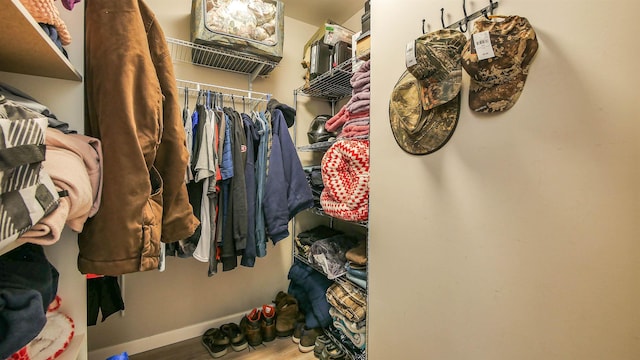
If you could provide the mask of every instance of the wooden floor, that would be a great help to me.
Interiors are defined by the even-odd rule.
[[[290,337],[286,338],[278,338],[272,342],[264,343],[254,348],[250,347],[240,352],[233,351],[229,346],[227,353],[218,359],[225,360],[316,360],[313,351],[304,354],[298,350],[298,345],[294,343]],[[209,360],[213,358],[201,343],[199,337],[142,353],[129,356],[129,360]]]

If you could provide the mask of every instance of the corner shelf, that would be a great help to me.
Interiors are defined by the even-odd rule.
[[[250,75],[252,81],[259,76],[263,77],[269,74],[278,64],[277,62],[268,60],[255,56],[231,50],[215,47],[210,47],[178,39],[167,37],[166,39],[173,61],[187,63],[220,70]]]
[[[0,49],[0,71],[63,79],[77,81],[82,81],[82,76],[62,53],[21,3],[17,0],[0,0],[0,23],[6,24],[0,34],[0,41],[3,45]]]

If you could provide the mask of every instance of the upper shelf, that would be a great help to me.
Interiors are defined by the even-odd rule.
[[[18,73],[78,81],[82,81],[82,76],[56,46],[29,13],[19,0],[0,0],[0,23],[5,24],[0,34],[0,71],[4,71]]]
[[[235,51],[218,48],[209,47],[178,39],[167,37],[167,41],[173,61],[189,63],[215,69],[251,75],[251,80],[253,80],[258,76],[265,76],[271,72],[279,63]]]

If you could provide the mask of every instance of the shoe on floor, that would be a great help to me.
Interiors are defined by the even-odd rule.
[[[210,328],[202,335],[201,342],[213,358],[218,358],[223,356],[227,353],[227,349],[230,342],[229,338],[218,328]]]
[[[220,330],[226,335],[227,335],[230,341],[232,349],[235,351],[242,351],[248,347],[248,343],[243,333],[238,325],[234,323],[228,323],[221,326]]]
[[[304,353],[312,351],[314,349],[315,345],[316,338],[323,333],[322,328],[313,328],[309,329],[305,327],[303,328],[303,332],[298,345],[299,350]]]
[[[267,342],[273,341],[276,337],[276,310],[274,306],[264,304],[262,307],[260,325],[261,333],[262,337],[262,341]]]
[[[314,349],[313,349],[315,357],[319,359],[320,355],[325,347],[332,343],[330,339],[327,335],[323,334],[318,336],[317,336]]]
[[[293,296],[279,291],[275,301],[276,306],[275,307],[276,316],[275,325],[276,335],[279,337],[286,337],[291,336],[295,328],[297,320],[299,316],[299,308],[297,299]]]
[[[292,334],[292,341],[297,344],[301,343],[300,342],[300,339],[302,336],[303,331],[305,323],[303,322],[298,322]]]
[[[245,334],[246,339],[249,345],[254,347],[262,344],[263,340],[261,330],[261,313],[259,309],[254,308],[249,313],[244,316],[240,322],[240,327],[241,331]]]

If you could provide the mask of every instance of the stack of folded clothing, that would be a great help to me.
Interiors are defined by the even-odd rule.
[[[345,266],[346,270],[346,277],[352,282],[365,289],[367,288],[367,258],[366,241],[361,239],[357,246],[348,250],[345,255],[347,262]]]
[[[358,323],[353,322],[349,320],[341,313],[336,309],[336,308],[332,307],[328,310],[333,320],[334,327],[346,336],[350,340],[353,345],[359,349],[364,349],[366,346],[366,331],[365,320]]]
[[[329,312],[332,318],[332,325],[353,344],[356,349],[364,349],[366,346],[366,314],[367,310],[366,297],[358,288],[349,283],[335,283],[328,288],[326,292],[327,303],[330,305]]]
[[[352,88],[352,97],[341,109],[337,114],[327,121],[325,127],[328,131],[335,132],[340,131],[338,139],[368,139],[369,135],[370,111],[370,60],[367,60],[352,76],[350,80]]]

